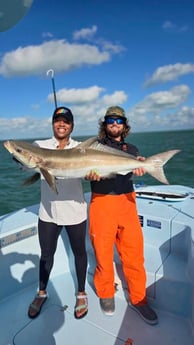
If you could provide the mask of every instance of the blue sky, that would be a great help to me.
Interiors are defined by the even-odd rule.
[[[73,135],[96,135],[98,128],[98,120],[102,118],[107,107],[114,105],[121,105],[125,110],[133,132],[188,129],[194,128],[194,0],[76,0],[72,1],[56,0],[34,0],[31,9],[15,26],[8,30],[0,33],[0,140],[9,139],[37,138],[48,137],[52,134],[51,119],[55,107],[52,86],[51,74],[47,75],[48,70],[53,69],[58,107],[64,105],[71,108],[75,119],[75,126]],[[0,10],[0,18],[4,15]]]

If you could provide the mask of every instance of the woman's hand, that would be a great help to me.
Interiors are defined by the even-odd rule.
[[[86,180],[93,181],[100,181],[101,177],[99,175],[97,171],[93,170],[91,170],[85,177]]]

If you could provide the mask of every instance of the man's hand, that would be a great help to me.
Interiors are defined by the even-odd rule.
[[[99,175],[97,171],[93,170],[91,170],[85,177],[86,180],[93,181],[100,181],[101,177]]]
[[[137,176],[143,176],[146,172],[145,168],[144,167],[140,167],[138,168],[137,168],[133,170],[133,174]],[[145,161],[145,157],[139,156],[137,156],[137,160],[141,161]]]

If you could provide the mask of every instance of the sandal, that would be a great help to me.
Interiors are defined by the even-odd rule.
[[[48,295],[46,294],[41,294],[43,295],[37,294],[34,299],[32,303],[30,305],[28,311],[28,316],[32,319],[37,317],[40,313],[43,305],[46,301],[48,297]]]
[[[88,302],[87,295],[85,294],[77,294],[76,304],[74,312],[74,317],[77,319],[82,319],[88,312]],[[80,300],[82,300],[82,303],[80,303]]]

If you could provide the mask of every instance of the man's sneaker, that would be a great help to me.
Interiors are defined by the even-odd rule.
[[[115,304],[114,297],[110,298],[100,298],[100,304],[101,308],[104,313],[105,314],[111,316],[114,314],[115,310]]]
[[[139,304],[131,304],[130,307],[136,311],[145,322],[151,325],[154,325],[158,323],[158,318],[154,310],[150,308],[148,304],[141,305]]]

